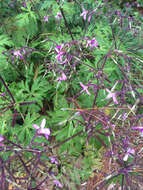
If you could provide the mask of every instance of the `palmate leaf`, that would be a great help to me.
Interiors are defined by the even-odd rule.
[[[38,80],[40,79],[38,77],[33,83],[31,89],[30,87],[27,82],[27,80],[24,84],[23,80],[21,84],[23,88],[23,90],[24,100],[27,101],[36,101],[41,107],[42,105],[42,101],[44,97],[46,97],[48,89],[47,87],[46,89],[46,83],[43,79],[43,81]],[[32,106],[33,108],[34,104],[28,107],[31,107]]]
[[[33,129],[32,125],[35,121],[38,117],[39,119],[39,114],[35,113],[30,114],[29,112],[24,120],[24,122],[22,126],[20,125],[16,125],[12,132],[13,132],[13,136],[14,134],[18,134],[18,138],[21,143],[24,144],[28,144],[32,138],[35,132],[34,127]]]
[[[19,27],[23,27],[24,25],[29,24],[29,13],[22,13],[18,15],[17,15],[15,19],[16,19],[16,22]]]
[[[0,36],[0,72],[1,72],[5,69],[6,69],[8,65],[7,60],[7,59],[6,55],[2,54],[2,52],[6,51],[5,45],[6,46],[13,46],[13,44],[12,40],[5,34],[1,35]]]
[[[5,34],[1,35],[0,36],[0,49],[2,45],[4,48],[5,45],[10,46],[14,45],[13,44],[12,40]]]
[[[13,39],[17,45],[25,45],[25,40],[26,38],[30,38],[31,39],[35,34],[36,36],[37,28],[37,20],[36,15],[33,11],[29,11],[31,12],[22,13],[18,15],[15,17],[17,30],[15,31],[13,35]]]
[[[0,125],[0,134],[4,135],[8,132],[8,128],[10,128],[7,126],[10,126],[12,119],[12,117],[13,115],[11,110],[8,110],[4,112],[0,111],[0,118],[1,116]]]
[[[52,5],[53,5],[53,0],[45,0],[43,3],[42,0],[39,6],[39,9],[42,10],[46,9]],[[56,3],[55,2],[55,4],[56,4]]]

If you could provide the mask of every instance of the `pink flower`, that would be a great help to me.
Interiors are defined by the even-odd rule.
[[[36,124],[32,124],[32,125],[36,130],[37,128],[36,132],[38,136],[45,135],[46,139],[48,139],[50,135],[50,129],[48,128],[44,128],[46,123],[46,119],[43,119],[41,123],[40,127]]]
[[[136,126],[131,128],[134,130],[140,130],[140,135],[143,136],[143,126]]]
[[[90,22],[92,15],[96,12],[97,8],[95,9],[89,13],[88,22]]]
[[[53,180],[53,184],[54,182],[56,186],[62,188],[64,186],[57,180]]]
[[[6,95],[4,91],[3,93],[0,94],[0,96],[5,96]]]
[[[26,2],[24,2],[23,4],[23,8],[24,6],[26,9],[27,5],[26,7]]]
[[[67,58],[62,62],[59,64],[64,65],[68,63],[68,59]]]
[[[51,161],[51,163],[53,163],[54,165],[54,162],[57,166],[58,165],[58,161],[57,161],[55,156],[50,156],[52,157],[49,157]]]
[[[57,12],[57,15],[54,17],[57,18],[59,21],[62,17],[62,16],[60,12]]]
[[[84,17],[83,18],[85,21],[88,13],[88,11],[83,8],[83,12],[79,15]]]
[[[58,61],[62,61],[62,58],[63,52],[59,52],[56,57]]]
[[[62,46],[56,46],[55,51],[56,49],[57,56],[56,57],[58,61],[62,61],[62,57],[64,53],[62,50]]]
[[[98,46],[98,43],[96,39],[94,38],[91,40],[87,40],[86,48],[87,47],[91,47],[91,49],[93,49]]]
[[[44,21],[47,22],[48,22],[48,16],[44,16]]]
[[[90,92],[87,90],[88,88],[89,87],[80,82],[80,85],[82,88],[83,89],[82,92],[85,91],[86,91],[87,94],[90,95]]]
[[[13,50],[13,55],[17,57],[16,58],[20,57],[22,60],[23,56],[20,51],[21,50],[15,50],[14,52]]]
[[[15,5],[12,3],[9,4],[10,7],[14,7]]]
[[[143,126],[136,126],[131,128],[134,130],[138,130],[143,131]]]
[[[90,12],[86,10],[83,8],[82,7],[83,11],[83,12],[79,15],[84,17],[83,18],[85,21],[87,18],[87,14],[88,16],[88,20],[86,21],[90,22],[92,15],[96,12],[97,8]]]
[[[109,93],[108,94],[105,99],[109,99],[112,98],[114,103],[117,104],[118,104],[118,102],[116,98],[116,93],[111,92],[109,89],[107,89],[105,90]]]
[[[128,147],[127,152],[124,157],[123,160],[126,161],[127,161],[130,154],[134,155],[135,154],[135,150],[130,148],[129,149]]]
[[[128,118],[127,113],[124,113],[122,117],[123,120],[126,120],[127,116]]]
[[[61,77],[58,77],[56,81],[63,81],[67,80],[67,78],[65,74],[63,72]]]

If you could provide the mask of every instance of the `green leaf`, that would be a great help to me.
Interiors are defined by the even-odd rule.
[[[45,0],[43,3],[42,0],[39,6],[39,9],[42,10],[46,9],[52,6],[53,5],[53,1],[54,0]],[[55,3],[54,3],[55,6],[57,4]]]
[[[5,34],[1,35],[0,36],[0,72],[1,72],[5,69],[7,69],[8,65],[7,60],[7,56],[2,53],[3,52],[8,50],[4,47],[7,46],[9,46],[10,47],[14,45],[11,39]]]
[[[5,34],[1,35],[0,36],[0,49],[2,45],[4,48],[5,45],[10,46],[14,45],[13,44],[12,40]]]

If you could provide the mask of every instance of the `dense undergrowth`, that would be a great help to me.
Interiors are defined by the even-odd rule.
[[[25,1],[17,0],[2,0],[0,4],[0,109],[0,190],[12,189],[19,190],[25,189],[30,190],[48,190],[61,189],[68,190],[91,189],[110,189],[130,190],[141,189],[143,174],[143,155],[142,151],[143,139],[143,44],[143,19],[141,12],[143,5],[142,1],[130,1],[126,3],[122,1],[94,0],[29,0]],[[89,187],[87,181],[94,176],[103,176]],[[106,166],[107,170],[102,171],[105,166],[104,158],[109,158]]]

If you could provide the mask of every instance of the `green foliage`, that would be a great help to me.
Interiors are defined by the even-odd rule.
[[[20,0],[16,2],[13,9],[9,5],[8,0],[0,1],[0,16],[2,16],[0,32],[0,76],[4,77],[5,85],[1,79],[0,92],[6,92],[5,96],[0,96],[0,134],[15,143],[19,142],[22,146],[27,147],[36,133],[36,129],[31,125],[35,123],[40,127],[41,119],[47,118],[46,126],[51,132],[50,137],[47,141],[44,136],[35,138],[35,143],[46,143],[51,146],[58,143],[57,150],[51,150],[50,155],[54,152],[57,156],[61,165],[59,171],[58,177],[61,177],[66,187],[73,190],[80,186],[86,180],[93,175],[93,170],[100,170],[102,165],[103,145],[99,140],[99,138],[104,141],[107,146],[109,146],[108,137],[98,134],[95,129],[102,129],[102,123],[96,124],[99,114],[93,113],[88,125],[81,113],[86,114],[86,119],[90,118],[90,112],[84,112],[84,109],[89,109],[93,107],[93,101],[96,107],[103,108],[103,114],[107,111],[111,114],[116,112],[104,108],[104,106],[108,106],[109,99],[105,99],[107,96],[106,88],[112,89],[115,82],[120,80],[122,82],[116,86],[115,91],[119,93],[118,99],[121,100],[121,83],[128,77],[128,84],[135,86],[137,92],[142,94],[142,68],[143,59],[142,36],[142,21],[137,12],[134,17],[138,19],[138,27],[136,21],[131,21],[131,29],[127,28],[128,24],[128,20],[124,19],[122,27],[120,27],[121,18],[115,14],[110,14],[103,0],[97,1],[92,0],[67,1],[60,1],[60,6],[56,1],[50,0],[46,0],[26,1],[26,7],[23,7]],[[66,64],[61,63],[56,57],[58,53],[55,47],[64,43],[65,46],[61,48],[63,59],[71,57]],[[81,15],[83,6],[89,12],[97,8],[90,21],[84,20]],[[18,55],[11,54],[15,50],[25,47],[29,48],[22,58]],[[133,105],[136,97],[134,98],[130,89],[126,95],[126,102]],[[86,41],[91,41],[95,37],[99,45],[91,50]],[[67,78],[66,80],[57,81],[57,78],[64,72]],[[87,86],[91,95],[89,96],[86,90],[81,89],[80,82]],[[3,159],[7,160],[10,154],[15,154],[11,151],[2,154]],[[61,7],[65,17],[58,20],[55,16],[61,12]],[[91,83],[99,86],[98,90],[90,85]],[[48,16],[48,22],[44,22],[44,16]],[[48,156],[44,155],[42,159],[49,160]],[[120,3],[114,6],[120,10]],[[132,8],[128,10],[127,15],[130,15]],[[15,120],[15,125],[12,129],[11,124]],[[33,156],[29,153],[26,158],[30,158]],[[135,38],[134,32],[137,30],[138,34]],[[130,68],[126,70],[127,63],[129,63]],[[120,12],[124,15],[124,8]],[[95,102],[95,96],[99,89],[97,96]],[[143,114],[141,107],[139,113]],[[114,181],[120,180],[118,176]],[[95,136],[90,134],[90,132],[95,133]],[[97,78],[95,75],[102,74]],[[15,102],[12,102],[13,95]],[[73,102],[69,100],[73,97]],[[15,111],[18,111],[15,117]],[[42,150],[43,146],[38,149]],[[108,121],[112,121],[111,117]],[[89,139],[87,144],[87,136]],[[136,1],[141,4],[141,1]],[[132,61],[128,62],[129,58]],[[77,135],[81,131],[79,135]]]
[[[45,0],[44,2],[40,1],[39,8],[38,6],[39,10],[43,10],[48,8],[53,5],[53,1],[51,0]],[[54,7],[56,4],[57,3],[54,3]]]
[[[9,126],[8,128],[9,125],[10,127],[11,122],[10,124],[12,117],[12,111],[11,110],[7,110],[7,111],[3,113],[1,112],[0,111],[0,115],[2,119],[0,121],[0,126],[1,126],[0,130],[0,134],[5,135],[9,134],[8,133]]]
[[[14,41],[17,46],[26,45],[26,40],[32,39],[36,34],[37,32],[37,22],[36,15],[33,11],[29,10],[26,10],[26,12],[20,14],[15,17],[15,25],[17,28],[17,30],[16,31],[12,33],[12,37]]]
[[[6,57],[3,53],[5,50],[6,52],[6,46],[11,47],[13,46],[13,42],[12,41],[9,37],[9,36],[5,34],[1,34],[3,35],[0,35],[0,73],[5,69],[7,69],[8,65]]]
[[[28,145],[32,139],[32,138],[34,135],[34,130],[32,126],[32,125],[34,122],[39,116],[39,114],[34,113],[32,114],[28,113],[25,118],[22,119],[24,119],[23,123],[24,121],[23,125],[20,126],[20,125],[15,126],[14,130],[12,130],[12,137],[17,134],[19,134],[18,137],[19,142],[23,144],[24,144],[24,146]]]

